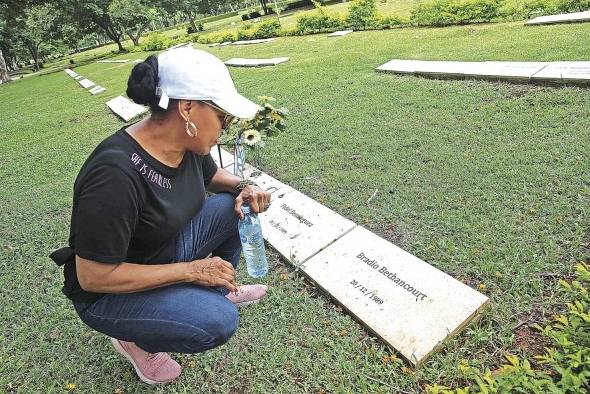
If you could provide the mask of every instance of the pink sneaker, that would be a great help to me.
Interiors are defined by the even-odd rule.
[[[181,373],[181,366],[166,353],[162,352],[156,353],[149,353],[140,348],[132,342],[128,342],[120,340],[114,338],[110,338],[113,345],[117,351],[131,362],[135,369],[140,379],[146,383],[153,384],[167,383],[177,378]]]
[[[243,285],[239,287],[237,292],[231,292],[225,297],[232,301],[237,307],[245,306],[257,302],[266,295],[268,287],[265,285],[259,284],[254,285]]]

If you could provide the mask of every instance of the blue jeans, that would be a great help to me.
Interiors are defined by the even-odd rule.
[[[115,338],[136,343],[141,348],[151,353],[162,352],[198,353],[223,344],[236,332],[238,325],[238,313],[235,305],[226,298],[227,290],[223,288],[214,288],[188,284],[177,284],[145,291],[125,294],[108,294],[93,303],[73,303],[82,321],[95,330]],[[237,229],[238,218],[233,211],[234,197],[227,193],[221,193],[206,199],[200,212],[181,231],[177,236],[175,261],[182,262],[205,258],[210,254],[221,257],[236,267],[240,259],[241,246]]]

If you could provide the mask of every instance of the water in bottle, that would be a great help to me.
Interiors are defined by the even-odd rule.
[[[258,278],[265,276],[268,270],[268,265],[265,252],[264,243],[260,222],[258,216],[251,212],[249,205],[242,205],[242,211],[244,214],[244,219],[240,220],[238,226],[240,238],[247,267],[248,274],[252,277]]]

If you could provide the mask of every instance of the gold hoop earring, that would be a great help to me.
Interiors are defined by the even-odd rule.
[[[198,130],[196,126],[192,121],[186,120],[185,126],[185,130],[188,135],[193,138],[197,136],[198,132]]]

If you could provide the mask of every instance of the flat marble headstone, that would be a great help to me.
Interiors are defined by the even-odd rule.
[[[219,46],[222,44],[220,43],[211,43],[213,44],[209,44],[208,47],[214,47]]]
[[[99,85],[96,85],[96,86],[89,90],[89,92],[93,95],[95,95],[103,92],[107,89]]]
[[[136,117],[146,112],[147,112],[147,108],[137,104],[122,96],[119,96],[107,102],[106,105],[116,114],[120,117],[127,122]]]
[[[227,168],[233,165],[234,159],[233,154],[229,152],[223,148],[219,150],[217,145],[211,148],[210,153],[213,159],[217,165],[218,167],[222,167],[221,164],[223,164],[223,168]],[[221,161],[220,163],[219,151],[221,152]]]
[[[590,21],[590,11],[581,12],[562,14],[544,16],[540,16],[526,22],[525,25],[541,25],[546,24],[569,23],[575,23],[586,22]]]
[[[306,260],[326,247],[356,226],[356,224],[294,189],[280,182],[266,174],[250,178],[272,193],[271,207],[259,216],[264,237],[280,254],[293,264],[298,264]]]
[[[272,66],[280,64],[289,61],[289,57],[278,57],[280,58],[262,59],[255,59],[237,58],[233,58],[226,61],[225,64],[229,66],[242,67],[253,67]]]
[[[232,43],[232,45],[244,45],[257,44],[269,42],[276,40],[276,38],[268,38],[264,39],[244,40],[240,40]]]
[[[302,271],[333,297],[373,332],[415,365],[419,365],[448,338],[462,330],[488,302],[488,298],[388,241],[359,226],[301,265]]]
[[[64,70],[70,77],[74,78],[78,76],[78,74],[72,70],[70,69],[66,69]]]
[[[74,77],[75,80],[79,80],[84,78],[84,77],[80,75],[76,75],[78,76]]]
[[[399,74],[410,74],[441,77],[469,77],[495,79],[518,80],[528,80],[550,63],[544,62],[500,62],[496,61],[476,62],[434,61],[404,60],[399,60],[395,59],[377,67],[377,71],[391,72]]]
[[[130,59],[116,59],[114,60],[102,60],[96,62],[98,63],[126,63],[130,61]]]
[[[537,80],[561,83],[565,83],[569,82],[581,84],[590,84],[590,61],[575,61],[573,62],[555,62],[551,63],[542,70],[533,76],[533,80]]]
[[[78,81],[81,86],[87,89],[92,87],[95,86],[95,83],[85,78]]]
[[[227,41],[219,44],[221,45],[219,46],[224,46],[231,45],[232,43],[231,41]]]
[[[332,33],[327,36],[329,37],[336,37],[343,36],[349,34],[353,32],[353,30],[345,30],[341,31],[337,31]]]
[[[135,59],[131,62],[135,63],[139,63],[144,61],[141,59]]]

